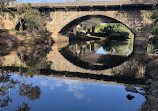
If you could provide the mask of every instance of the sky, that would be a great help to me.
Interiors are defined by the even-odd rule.
[[[40,2],[40,3],[53,2],[66,2],[68,0],[23,0],[23,2],[36,3]],[[119,0],[87,0],[90,1],[121,1]],[[71,0],[69,1],[73,1],[75,0]],[[85,0],[83,0],[83,1],[84,1]]]

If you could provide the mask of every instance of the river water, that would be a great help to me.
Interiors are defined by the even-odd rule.
[[[111,111],[135,111],[141,107],[141,105],[145,100],[144,96],[143,96],[139,94],[128,92],[125,90],[125,86],[120,84],[121,85],[111,83],[85,82],[87,81],[76,80],[64,79],[55,77],[43,76],[35,76],[32,78],[18,75],[18,73],[12,74],[10,72],[9,80],[2,83],[1,84],[2,89],[5,90],[5,94],[1,95],[1,103],[3,99],[4,104],[1,104],[0,110],[5,111],[14,111],[18,109],[19,108],[28,108],[33,111],[53,111],[51,110],[60,111],[82,111],[106,111],[104,110]],[[128,93],[136,97],[132,100],[128,100],[126,96],[128,95]],[[137,89],[140,90],[139,86]]]
[[[144,92],[144,82],[145,78],[143,74],[145,64],[138,64],[138,59],[136,55],[137,54],[133,54],[133,39],[129,39],[125,41],[113,41],[115,40],[107,41],[94,40],[90,41],[70,41],[69,44],[61,48],[56,48],[56,45],[47,45],[49,44],[41,45],[32,45],[34,46],[27,45],[19,46],[15,48],[4,50],[1,47],[0,66],[0,111],[17,111],[15,110],[23,111],[91,111],[137,111],[145,101],[145,97],[141,93]],[[125,90],[126,85],[131,85],[132,83],[140,93],[134,93]],[[129,94],[135,97],[130,100],[127,96]],[[106,74],[101,74],[100,70],[106,71]],[[90,73],[91,69],[94,73]]]

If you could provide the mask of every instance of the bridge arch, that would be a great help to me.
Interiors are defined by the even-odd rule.
[[[134,13],[133,14],[133,10],[129,10],[125,11],[66,11],[68,12],[61,11],[51,12],[52,18],[53,21],[47,23],[47,28],[51,33],[52,31],[54,35],[58,35],[60,33],[65,31],[70,27],[74,25],[76,25],[82,22],[91,18],[99,18],[104,21],[107,20],[108,22],[112,21],[111,22],[121,23],[125,25],[127,27],[135,34],[137,33],[136,29],[137,25],[138,25],[143,22],[144,19],[140,17],[143,13],[139,11]]]
[[[61,27],[61,28],[58,33],[63,34],[67,33],[69,31],[74,27],[81,23],[86,22],[86,21],[91,19],[92,21],[95,20],[99,20],[95,22],[98,23],[102,23],[100,22],[105,23],[120,23],[127,27],[134,35],[135,33],[135,32],[131,26],[132,25],[127,24],[127,22],[123,22],[119,20],[115,19],[117,18],[112,18],[108,16],[99,14],[96,14],[92,15],[85,15],[72,20],[73,21],[68,22],[70,23],[65,24],[65,26]]]
[[[101,63],[101,65],[97,64],[99,65],[91,63],[89,63],[93,61],[89,61],[89,62],[83,60],[80,58],[79,58],[75,55],[69,50],[69,46],[67,46],[63,48],[59,50],[59,51],[64,58],[68,61],[75,65],[76,66],[84,69],[100,71],[103,70],[112,69],[110,68],[116,67],[122,64],[126,61],[130,59],[133,55],[133,54],[132,52],[129,56],[113,55],[103,55],[99,58],[101,59],[98,59],[98,63]]]

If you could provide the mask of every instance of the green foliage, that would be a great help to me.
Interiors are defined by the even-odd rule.
[[[115,32],[115,28],[116,27],[112,26],[108,25],[110,26],[105,26],[105,27],[101,29],[100,28],[101,32],[103,32],[107,35],[111,34],[111,33]]]
[[[127,27],[120,23],[110,23],[106,24],[102,29],[101,27],[101,31],[106,33],[107,32],[109,33],[112,32],[110,33],[115,32],[130,32],[130,31]]]
[[[105,26],[100,29],[100,33],[106,33],[104,34],[109,36],[107,37],[114,36],[118,36],[122,37],[120,36],[127,38],[129,37],[132,38],[134,37],[133,33],[125,26],[123,24],[119,23],[106,23],[108,24],[104,25]]]
[[[150,18],[152,19],[156,19],[157,21],[158,17],[157,19],[158,15],[158,9],[155,9],[151,15]]]
[[[155,36],[158,36],[158,9],[155,9],[151,15],[150,18],[154,20],[152,25],[151,34]]]
[[[151,32],[152,35],[158,36],[158,24],[156,23],[157,24],[153,26]]]
[[[15,29],[10,30],[8,29],[0,29],[0,32],[8,32],[6,31],[17,32],[17,33],[20,32]]]
[[[17,11],[17,15],[20,20],[24,20],[22,21],[21,22],[21,26],[24,25],[28,28],[31,30],[29,31],[38,30],[44,30],[44,18],[39,11],[40,10],[34,9],[31,7],[31,4],[22,4],[18,10]]]

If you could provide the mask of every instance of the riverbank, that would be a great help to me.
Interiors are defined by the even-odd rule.
[[[42,32],[32,31],[32,32],[28,30],[23,32],[20,32],[16,30],[0,29],[0,45],[2,44],[4,45],[5,43],[10,44],[33,44],[31,43],[35,44],[39,44],[39,42],[43,43],[43,41],[40,40],[44,40],[44,42],[47,42],[49,41],[49,43],[54,43],[54,39],[53,41],[51,37],[49,36],[52,34],[47,31],[40,31]]]
[[[17,31],[13,30],[0,30],[0,55],[7,55],[12,51],[17,51],[17,50],[19,51],[19,48],[24,47],[21,49],[20,50],[28,49],[28,48],[37,50],[38,49],[41,47],[48,46],[46,47],[51,47],[51,46],[54,42],[48,33],[41,33],[43,34],[39,36],[31,35],[33,33],[21,33]]]
[[[158,109],[158,67],[157,69],[158,63],[158,58],[156,59],[150,60],[150,61],[147,66],[146,71],[146,75],[149,79],[147,83],[147,84],[151,85],[149,87],[149,89],[146,94],[146,102],[142,105],[142,109],[139,111],[157,111]]]

